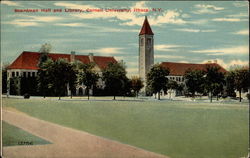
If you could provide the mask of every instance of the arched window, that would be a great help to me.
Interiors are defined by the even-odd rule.
[[[140,41],[140,45],[143,46],[144,40],[144,38],[141,38]]]
[[[151,46],[152,41],[151,38],[147,38],[147,45],[150,46]]]

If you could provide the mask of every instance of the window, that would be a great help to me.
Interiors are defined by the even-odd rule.
[[[23,72],[23,76],[26,77],[26,72]]]
[[[35,77],[35,72],[32,72],[32,77]]]
[[[12,77],[15,77],[15,72],[12,72]]]
[[[144,40],[145,39],[141,38],[140,43],[141,46],[143,46]]]
[[[30,71],[29,73],[28,71],[28,77],[32,76],[31,75]]]
[[[18,77],[19,76],[19,72],[16,72],[16,76]]]
[[[147,46],[151,46],[151,42],[152,42],[151,38],[147,38]]]

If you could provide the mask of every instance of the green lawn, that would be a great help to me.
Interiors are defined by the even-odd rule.
[[[27,100],[21,99],[5,99],[3,101],[3,105],[13,107],[32,116],[45,120],[73,128],[86,131],[90,133],[115,140],[151,151],[167,155],[173,158],[239,158],[247,155],[248,143],[248,108],[247,104],[238,104],[202,103],[188,102],[166,101],[87,101],[62,101],[54,100],[32,99]]]
[[[26,132],[21,129],[11,125],[5,122],[3,122],[3,146],[7,146],[22,145],[33,145],[44,144],[48,144],[49,142],[40,138],[30,134],[31,133]]]

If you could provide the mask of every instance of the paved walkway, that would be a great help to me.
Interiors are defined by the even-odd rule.
[[[22,146],[3,147],[3,154],[4,158],[168,158],[165,156],[161,155],[128,145],[124,144],[114,141],[90,134],[86,132],[73,129],[65,127],[52,123],[34,118],[22,113],[15,111],[3,110],[3,120],[28,132],[39,137],[52,142],[52,144],[44,145]]]

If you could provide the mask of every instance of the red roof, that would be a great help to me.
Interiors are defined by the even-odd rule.
[[[161,65],[165,68],[169,68],[170,71],[170,75],[179,76],[183,76],[187,70],[205,70],[207,66],[218,67],[220,68],[219,71],[224,73],[228,72],[225,69],[218,64],[216,63],[199,64],[187,63],[180,63],[166,62],[162,62]]]
[[[106,66],[110,63],[117,63],[117,62],[114,57],[108,57],[98,56],[94,56],[94,58],[93,59],[96,64],[102,69],[106,68]]]
[[[26,52],[24,51],[8,68],[9,69],[27,69],[36,70],[38,69],[37,65],[39,60],[39,55],[40,57],[39,53],[35,52]]]
[[[139,34],[140,35],[144,35],[145,34],[150,35],[154,35],[154,34],[151,29],[151,28],[147,19],[147,18],[146,16],[143,24],[143,25]]]
[[[37,70],[39,69],[38,65],[40,54],[39,52],[31,52],[25,51],[7,68],[10,69],[24,69]],[[102,69],[106,67],[110,62],[117,62],[114,57],[108,57],[98,56],[94,56],[94,62]],[[52,60],[56,60],[60,58],[67,59],[65,60],[70,61],[70,54],[57,54],[49,53],[48,55]],[[83,63],[90,63],[90,61],[89,56],[85,55],[75,55],[75,60],[78,60],[82,62]]]

